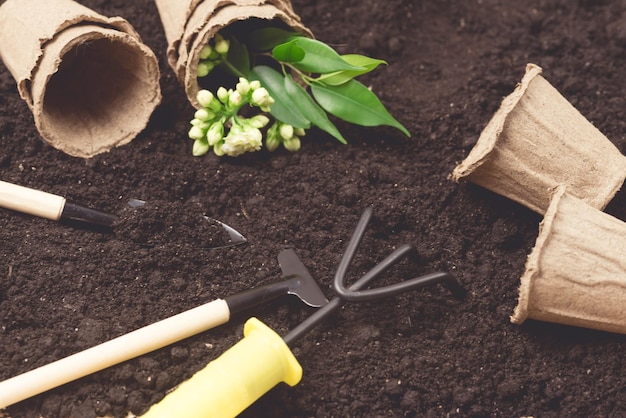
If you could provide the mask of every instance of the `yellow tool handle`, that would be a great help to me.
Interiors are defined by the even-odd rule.
[[[175,417],[196,418],[230,418],[235,417],[280,382],[284,382],[292,386],[296,385],[302,377],[302,368],[291,351],[280,336],[256,318],[251,318],[244,324],[244,338],[219,357],[179,386],[145,414],[142,418],[171,418]]]
[[[0,206],[12,210],[57,221],[59,220],[63,211],[66,201],[64,197],[2,181],[0,181]]]

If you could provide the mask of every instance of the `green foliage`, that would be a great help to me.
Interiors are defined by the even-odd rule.
[[[284,79],[285,89],[288,94],[293,97],[295,105],[304,116],[306,118],[314,125],[333,136],[343,143],[348,143],[333,123],[331,122],[326,113],[311,97],[301,86],[296,83],[290,75],[287,75]]]
[[[228,52],[226,61],[236,69],[235,73],[239,76],[246,76],[250,71],[250,58],[248,50],[245,44],[241,43],[237,38],[231,38],[230,47]]]
[[[348,122],[364,126],[370,126],[387,125],[392,126],[402,131],[405,135],[410,136],[409,132],[395,119],[391,116],[375,94],[365,86],[356,80],[352,79],[342,85],[331,86],[320,84],[313,84],[311,88],[314,97],[326,111]]]
[[[351,64],[341,57],[334,49],[319,41],[303,37],[294,37],[288,41],[273,48],[272,54],[276,61],[286,64],[291,64],[291,66],[301,72],[326,74],[338,71],[362,71],[367,70],[363,67],[357,66]]]
[[[270,67],[266,66],[256,66],[250,73],[250,80],[259,80],[268,91],[275,101],[271,108],[270,113],[275,119],[298,128],[302,128],[307,129],[311,127],[311,123],[309,119],[305,117],[299,109],[294,100],[285,87],[284,78],[282,74]]]
[[[258,51],[268,51],[280,44],[286,42],[293,37],[302,36],[295,32],[275,27],[267,27],[258,29],[250,33],[243,42],[249,46],[251,50]]]
[[[279,125],[286,131],[291,127],[301,131],[314,126],[328,133],[344,144],[348,142],[329,118],[329,114],[350,123],[366,127],[385,125],[393,127],[410,136],[408,130],[390,114],[374,92],[355,79],[360,76],[366,74],[387,63],[383,60],[356,54],[341,55],[325,43],[294,32],[274,27],[259,28],[240,40],[237,36],[217,34],[230,45],[228,53],[209,62],[209,68],[221,65],[237,76],[261,83],[273,100],[269,113],[277,122],[268,132],[268,149],[274,149],[281,136],[276,133]],[[296,149],[293,138],[290,146],[283,142],[287,149]]]
[[[388,64],[383,60],[376,59],[356,54],[342,55],[342,58],[347,62],[363,69],[355,70],[342,70],[321,75],[315,80],[318,82],[327,85],[340,85],[349,81],[352,79],[361,75],[372,71],[382,64]]]

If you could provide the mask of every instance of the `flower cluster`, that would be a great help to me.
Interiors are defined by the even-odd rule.
[[[216,95],[207,90],[200,90],[197,94],[197,100],[202,107],[195,112],[188,135],[194,141],[193,150],[193,155],[198,156],[204,155],[212,148],[216,155],[237,156],[247,152],[257,151],[261,148],[263,135],[260,130],[269,124],[269,118],[262,113],[248,118],[242,117],[238,113],[241,108],[246,105],[258,108],[267,113],[274,101],[265,88],[263,88],[257,80],[251,82],[244,78],[240,78],[235,90],[222,87],[219,88]]]
[[[202,156],[212,149],[217,156],[237,156],[247,152],[257,151],[261,148],[263,140],[261,129],[267,126],[271,119],[262,113],[247,119],[238,115],[239,110],[246,105],[259,108],[263,112],[269,115],[274,99],[258,80],[250,81],[239,73],[228,59],[231,48],[231,41],[218,33],[200,50],[197,71],[198,78],[205,77],[221,64],[240,78],[234,89],[219,88],[215,95],[207,90],[200,90],[196,95],[201,108],[195,112],[188,135],[193,141],[193,156]],[[277,119],[267,131],[265,146],[269,151],[274,151],[282,144],[284,148],[292,152],[300,149],[300,139],[305,133],[304,129],[296,128]]]
[[[277,121],[267,130],[266,147],[270,152],[276,150],[281,144],[289,151],[294,152],[299,150],[301,145],[300,138],[305,135],[305,130],[301,128],[295,128],[292,126],[279,121]]]
[[[247,152],[259,151],[262,146],[263,136],[261,129],[269,124],[270,118],[262,113],[246,118],[239,115],[240,109],[246,105],[259,108],[263,112],[270,112],[274,100],[266,89],[262,87],[259,81],[250,81],[241,77],[234,90],[220,87],[215,95],[207,90],[200,90],[197,94],[198,103],[202,106],[194,114],[188,134],[189,138],[194,140],[192,152],[194,156],[202,156],[212,149],[217,156],[238,156]],[[275,122],[267,131],[265,147],[270,151],[274,151],[282,144],[285,149],[294,152],[300,149],[300,137],[305,135],[304,129],[297,128],[279,121]]]
[[[199,61],[197,69],[197,75],[199,78],[206,77],[213,69],[224,61],[228,53],[230,46],[230,42],[221,35],[216,33],[216,36],[207,44],[203,47],[199,54]]]

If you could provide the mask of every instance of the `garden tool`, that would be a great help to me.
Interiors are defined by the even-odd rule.
[[[117,216],[94,209],[68,202],[65,197],[5,182],[0,180],[0,206],[5,208],[56,221],[63,221],[84,224],[94,227],[109,230],[114,229]],[[208,227],[213,224],[221,230],[220,234],[226,233],[223,239],[218,239],[200,247],[210,249],[223,248],[238,245],[247,242],[246,238],[233,228],[219,221],[203,215]],[[132,199],[127,203],[132,207],[139,207],[145,205],[145,201]]]
[[[293,386],[301,380],[303,370],[289,347],[313,328],[339,309],[347,301],[369,301],[388,297],[436,283],[444,283],[458,299],[464,297],[465,291],[457,280],[448,273],[438,272],[425,275],[379,288],[362,290],[374,279],[416,249],[409,245],[401,246],[352,285],[346,289],[345,276],[349,265],[356,252],[372,213],[369,207],[363,214],[337,270],[333,285],[337,296],[282,338],[256,318],[249,319],[244,326],[244,338],[170,393],[160,402],[147,411],[143,418],[169,418],[174,417],[197,418],[209,417],[218,418],[232,418],[240,413],[280,382]]]
[[[286,294],[295,295],[306,304],[313,307],[319,307],[329,303],[318,285],[293,250],[284,250],[278,257],[284,280],[218,299],[139,329],[83,351],[4,381],[0,383],[0,409],[61,385],[146,353],[153,351],[228,322],[231,316]]]

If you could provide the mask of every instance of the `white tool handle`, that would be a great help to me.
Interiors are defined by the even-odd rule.
[[[83,351],[6,380],[0,383],[0,409],[64,384],[98,371],[189,337],[227,322],[230,317],[230,310],[225,300],[218,299],[208,303],[139,329]]]
[[[20,212],[53,220],[59,220],[63,211],[66,200],[64,197],[45,192],[32,189],[6,182],[0,180],[0,206],[9,209]]]

